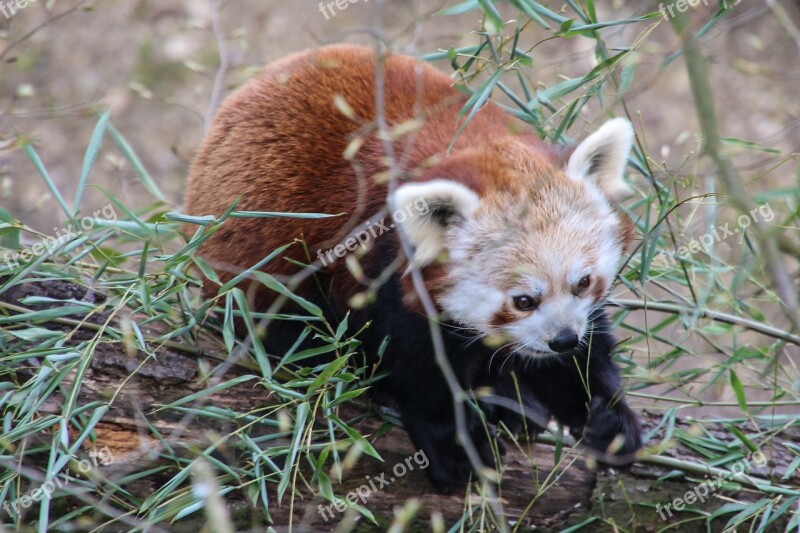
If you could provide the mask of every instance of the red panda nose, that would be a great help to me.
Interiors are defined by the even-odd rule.
[[[551,350],[561,353],[566,352],[576,347],[579,343],[579,337],[572,329],[564,329],[552,340],[548,344]]]

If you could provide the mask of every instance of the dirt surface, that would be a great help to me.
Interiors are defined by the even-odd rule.
[[[224,95],[263,65],[286,54],[329,42],[371,43],[364,30],[372,25],[399,51],[419,54],[477,43],[478,16],[474,13],[452,16],[432,16],[447,2],[402,0],[387,2],[383,18],[374,21],[374,5],[356,3],[326,19],[314,1],[243,0],[221,4],[192,0],[108,0],[47,23],[49,18],[68,11],[75,2],[56,1],[50,14],[46,2],[35,2],[9,19],[0,18],[0,106],[0,158],[2,185],[0,203],[33,227],[45,231],[60,223],[56,204],[25,155],[6,144],[17,134],[32,138],[53,179],[68,199],[74,192],[85,148],[96,120],[95,108],[110,107],[114,125],[127,137],[173,205],[180,206],[187,166],[201,138],[221,57],[213,26],[216,22],[228,65],[221,88]],[[738,6],[703,38],[712,60],[712,81],[724,134],[774,146],[786,154],[800,151],[800,107],[796,91],[800,45],[787,29],[800,20],[792,2],[778,2],[790,18],[782,17],[763,5]],[[663,62],[678,46],[666,22],[657,18],[651,23],[603,30],[610,45],[629,45],[658,22],[636,55],[637,69],[625,104],[654,160],[689,173],[697,148],[697,125],[682,61]],[[583,75],[594,63],[591,40],[578,37],[545,42],[535,47],[534,66],[525,73],[532,82],[550,86],[562,76]],[[133,178],[132,169],[108,146],[91,178],[129,205],[146,205],[151,199]],[[794,164],[768,171],[766,157],[743,153],[752,174],[767,173],[755,186],[756,190],[794,182]],[[618,1],[597,2],[601,20],[646,14],[646,4]],[[523,49],[550,35],[543,28],[526,32]],[[703,5],[691,14],[695,25],[708,21],[713,11]],[[88,208],[107,203],[97,191],[86,204]],[[601,114],[593,102],[585,115],[594,122]],[[606,104],[619,114],[624,110],[613,99]],[[25,35],[40,24],[48,24],[24,41]],[[500,4],[509,20],[517,13]]]

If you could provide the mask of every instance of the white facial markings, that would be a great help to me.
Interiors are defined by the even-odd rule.
[[[621,261],[620,218],[596,183],[589,180],[574,181],[556,176],[551,184],[527,197],[521,190],[519,194],[481,198],[480,206],[463,223],[448,229],[443,239],[449,258],[447,287],[436,296],[446,317],[485,336],[498,334],[515,342],[509,349],[532,357],[557,354],[547,345],[566,330],[572,330],[584,341],[589,328],[589,318],[598,297],[597,289],[610,287]],[[529,296],[540,300],[535,308],[516,309],[513,298],[518,296]],[[587,274],[591,278],[589,290],[576,294],[575,287]]]
[[[515,340],[524,349],[525,353],[530,354],[530,352],[545,353],[556,353],[548,347],[548,338],[544,337],[541,332],[545,330],[546,317],[543,313],[543,305],[539,309],[528,316],[508,324],[505,328],[505,332]]]
[[[548,344],[565,330],[573,330],[582,340],[586,336],[589,324],[589,315],[595,302],[592,290],[577,296],[573,287],[588,274],[594,283],[610,284],[620,259],[620,246],[617,240],[617,218],[609,209],[607,218],[596,218],[598,212],[605,214],[603,209],[593,209],[589,212],[564,213],[555,225],[530,232],[518,241],[507,239],[493,239],[494,246],[482,245],[478,235],[488,233],[478,218],[451,234],[450,258],[452,288],[440,294],[439,300],[448,318],[486,335],[499,334],[515,342],[511,349],[528,356],[556,355]],[[542,299],[538,307],[530,311],[520,311],[514,308],[513,297],[523,295]],[[508,320],[509,313],[518,313],[518,318]],[[506,317],[500,325],[495,320],[499,315]],[[508,265],[511,260],[525,263]],[[515,280],[509,288],[508,279]]]
[[[576,332],[581,339],[585,335],[588,324],[588,315],[592,305],[591,298],[576,298],[571,294],[559,294],[545,300],[535,312],[506,326],[507,333],[513,336],[520,345],[530,345],[531,350],[546,353],[555,353],[548,346],[549,341],[553,340],[560,332],[566,329],[570,329]]]
[[[581,262],[572,266],[567,277],[567,282],[570,287],[575,286],[583,277],[592,275],[592,265],[585,264],[585,262]]]
[[[487,266],[483,262],[480,254],[475,255],[474,248],[483,241],[478,237],[483,231],[474,218],[469,218],[459,227],[450,228],[445,237],[448,244],[450,278],[453,283],[451,288],[441,293],[438,299],[447,318],[485,334],[491,334],[490,321],[505,305],[505,294],[491,283],[485,273]]]
[[[445,310],[448,318],[467,326],[475,327],[484,333],[489,333],[491,320],[503,306],[505,302],[505,294],[476,280],[464,280],[456,284],[453,289],[444,293],[440,299],[440,303]]]
[[[509,294],[510,298],[521,296],[541,297],[549,292],[549,287],[546,281],[538,279],[528,275],[524,275],[518,288],[513,289]]]
[[[599,276],[606,280],[609,285],[614,278],[620,265],[622,258],[622,250],[616,237],[611,235],[605,235],[599,242],[596,269]]]
[[[619,224],[617,216],[606,198],[596,185],[585,181],[584,188],[593,205],[597,211],[596,218],[593,222],[599,227],[599,234],[596,240],[597,245],[597,263],[596,268],[599,276],[610,282],[616,274],[622,259],[622,250],[618,238]]]

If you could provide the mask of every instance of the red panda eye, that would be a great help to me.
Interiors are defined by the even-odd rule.
[[[585,291],[590,285],[591,281],[591,279],[589,275],[587,275],[581,278],[576,286],[576,291],[579,292]]]
[[[513,297],[513,301],[516,308],[521,311],[528,311],[536,309],[540,302],[540,300],[531,296],[525,295]]]

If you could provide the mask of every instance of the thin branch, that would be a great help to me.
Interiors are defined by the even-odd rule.
[[[788,496],[800,496],[800,490],[787,486],[774,484],[769,481],[724,469],[715,467],[700,463],[659,455],[643,455],[637,459],[641,464],[647,464],[681,471],[687,474],[715,476],[716,478],[733,481],[768,494],[780,494]],[[558,440],[551,435],[541,435],[536,436],[535,441],[545,444],[556,445]],[[566,436],[564,442],[568,442],[570,437]]]
[[[211,27],[216,40],[220,63],[215,76],[212,92],[204,122],[204,129],[207,131],[219,105],[222,93],[224,80],[229,66],[229,60],[223,32],[221,28],[220,19],[220,10],[218,5],[211,0],[208,1],[211,12]]]
[[[488,477],[477,449],[468,430],[466,420],[466,407],[467,395],[461,386],[447,356],[440,324],[439,315],[427,289],[420,268],[411,260],[414,256],[412,248],[402,231],[398,231],[398,240],[404,255],[409,261],[408,273],[411,277],[414,289],[419,298],[427,318],[434,352],[434,359],[444,378],[453,398],[457,441],[462,447],[473,469],[480,478],[495,516],[497,526],[503,531],[507,530],[504,511],[492,482]],[[399,167],[386,118],[385,107],[385,80],[383,74],[384,63],[388,56],[381,48],[380,41],[376,41],[375,50],[375,114],[391,178],[387,195],[387,205],[391,205],[391,199],[398,186],[402,171]],[[379,0],[373,12],[374,20],[379,20],[383,12],[383,2]]]
[[[682,314],[691,315],[697,313],[702,317],[709,318],[716,321],[741,326],[750,330],[755,331],[786,342],[800,346],[800,336],[755,321],[729,314],[704,308],[687,307],[676,304],[638,300],[616,299],[609,299],[608,304],[617,307],[626,309],[649,310],[674,314]]]
[[[43,28],[77,11],[82,5],[86,4],[89,0],[79,0],[76,4],[69,9],[61,13],[52,16],[42,23],[34,27],[17,40],[9,44],[0,54],[0,63],[4,60],[7,55],[12,49],[26,41]]]
[[[777,22],[779,23],[794,41],[799,51],[800,51],[800,29],[792,22],[792,18],[785,8],[775,0],[766,0],[766,4],[773,13]]]

